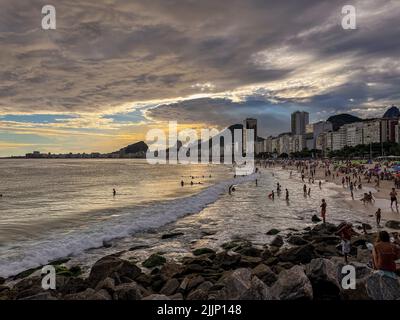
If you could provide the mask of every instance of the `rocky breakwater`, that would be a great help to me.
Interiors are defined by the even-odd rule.
[[[319,224],[300,231],[294,231],[282,237],[279,230],[273,229],[273,240],[262,247],[257,247],[248,241],[242,239],[223,244],[218,252],[208,248],[200,248],[193,251],[191,256],[185,257],[178,262],[169,261],[161,255],[153,254],[139,266],[116,255],[105,256],[93,265],[88,278],[82,278],[64,269],[62,274],[58,274],[56,290],[44,291],[41,287],[41,278],[37,276],[26,277],[12,287],[0,282],[0,299],[34,299],[99,300],[232,300],[242,299],[261,300],[325,300],[329,299],[352,300],[365,300],[400,299],[400,280],[381,276],[373,272],[367,265],[370,255],[365,243],[373,241],[374,234],[356,236],[352,242],[351,263],[356,269],[356,289],[344,289],[341,284],[344,276],[342,269],[344,265],[343,259],[340,255],[340,240],[335,234],[336,226],[331,224]]]

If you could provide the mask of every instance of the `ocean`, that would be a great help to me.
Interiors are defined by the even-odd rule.
[[[5,277],[14,275],[27,269],[44,265],[53,260],[71,256],[71,262],[88,266],[103,255],[123,251],[135,246],[143,248],[133,251],[134,259],[144,258],[152,252],[162,252],[173,259],[186,254],[196,247],[207,246],[216,248],[221,244],[234,238],[244,238],[262,246],[272,238],[265,233],[272,227],[284,230],[292,228],[303,228],[311,224],[311,216],[318,213],[321,198],[326,198],[328,203],[327,219],[332,222],[359,219],[371,221],[363,213],[352,210],[342,201],[343,197],[333,184],[324,183],[321,191],[317,183],[311,186],[311,197],[304,197],[301,182],[289,176],[288,171],[264,169],[258,174],[234,178],[232,168],[224,165],[150,165],[144,160],[123,159],[113,160],[0,160],[0,211],[0,276]],[[268,193],[275,187],[278,180],[283,187],[282,195],[273,201],[268,198]],[[181,231],[182,236],[169,240],[161,240],[161,233]],[[231,196],[227,190],[231,184],[236,184],[236,190]],[[290,197],[289,203],[284,198],[284,188],[289,189]],[[181,180],[185,181],[185,187],[180,186]],[[113,187],[118,192],[114,198]]]

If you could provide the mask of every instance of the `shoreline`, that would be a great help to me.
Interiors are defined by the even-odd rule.
[[[279,264],[280,268],[273,267],[273,273],[276,279],[278,279],[282,271],[291,269],[296,266],[305,264],[301,257],[302,253],[295,259],[291,265],[284,263],[288,261],[281,261],[280,255],[285,254],[285,250],[296,250],[300,248],[304,251],[304,247],[310,249],[308,245],[313,243],[317,239],[309,238],[306,237],[312,237],[316,235],[311,233],[314,231],[318,236],[327,237],[332,237],[331,242],[335,242],[337,247],[340,242],[338,238],[333,236],[332,231],[335,227],[335,226],[329,224],[329,214],[328,217],[328,221],[327,225],[330,225],[331,231],[326,230],[324,228],[321,224],[314,224],[314,228],[307,227],[302,230],[296,230],[290,228],[286,230],[279,230],[274,239],[269,243],[265,243],[261,246],[255,246],[249,241],[245,239],[235,240],[230,241],[233,243],[238,242],[240,247],[248,248],[249,252],[245,251],[244,257],[243,261],[241,255],[240,260],[237,256],[235,259],[243,262],[238,262],[232,265],[233,268],[220,270],[220,274],[213,284],[217,283],[224,276],[226,276],[225,272],[234,272],[240,269],[252,269],[250,278],[252,279],[253,269],[265,269],[264,264],[271,269],[275,264]],[[201,248],[193,250],[193,252],[189,254],[185,254],[180,257],[174,259],[170,259],[162,254],[155,256],[149,256],[144,260],[139,261],[135,259],[132,260],[128,257],[121,258],[127,252],[125,251],[119,252],[109,255],[104,254],[101,258],[91,265],[91,269],[85,270],[80,269],[79,265],[68,265],[68,262],[62,261],[64,259],[59,259],[61,263],[55,263],[57,272],[61,277],[65,277],[67,282],[71,279],[76,279],[73,281],[81,282],[82,288],[85,288],[85,294],[80,295],[83,291],[73,293],[78,295],[74,297],[77,299],[98,298],[95,288],[90,287],[86,282],[90,278],[96,265],[104,259],[118,259],[119,263],[129,263],[135,265],[135,267],[141,269],[140,272],[141,277],[145,278],[152,277],[154,272],[155,273],[161,272],[163,264],[172,265],[177,268],[186,268],[187,263],[185,262],[191,259],[195,259],[194,262],[199,262],[202,269],[210,264],[210,259],[213,264],[213,259],[219,255],[225,259],[220,258],[220,260],[228,260],[233,259],[228,255],[236,251],[223,245],[222,248],[216,249],[204,248],[207,253],[197,254]],[[330,263],[324,260],[334,260],[335,265],[343,260],[338,250],[333,248],[332,246],[326,249],[321,248],[320,243],[317,243],[319,252],[311,256],[314,258],[307,261],[308,264],[312,263],[312,259],[322,259],[317,263],[330,264]],[[360,254],[357,253],[352,259],[352,263],[365,263],[365,257],[369,255],[365,246],[366,241],[372,241],[372,238],[377,234],[373,233],[368,235],[361,235],[359,241],[363,245],[359,246],[356,246]],[[146,296],[142,294],[151,292],[148,296],[160,294],[163,288],[153,288],[154,282],[156,280],[149,280],[145,283],[152,288],[149,292],[149,288],[144,286],[143,283],[135,281],[132,278],[129,284],[134,282],[136,287],[138,285],[143,288],[140,288],[142,299]],[[14,289],[8,289],[3,286],[0,286],[0,300],[2,297],[21,298],[32,298],[32,296],[24,297],[25,293],[18,293],[19,288],[16,293]],[[10,281],[12,277],[7,279],[6,285],[8,286],[12,285],[13,288],[17,288],[24,285],[18,285],[19,281],[23,283],[28,281],[33,282],[28,279],[38,279],[38,271],[31,273],[33,274],[21,277],[16,283],[14,275],[14,280]],[[174,222],[173,222],[158,229],[156,233],[162,236],[163,230],[168,231],[165,235],[171,238],[178,236],[179,238],[179,232],[174,234],[174,229],[168,228],[169,226],[173,226]],[[46,293],[45,298],[55,298],[54,293],[57,299],[68,299],[73,297],[65,297],[65,293],[56,291],[50,294]],[[141,265],[149,259],[154,260],[165,261],[159,265],[148,268]],[[350,201],[346,200],[346,202],[351,208],[355,207],[361,211],[366,208],[362,204],[356,205],[358,203],[351,200]],[[203,254],[210,254],[213,258],[212,260],[210,256],[207,256],[205,266],[203,266],[203,262],[195,260],[197,256],[203,256]],[[173,297],[174,298],[182,299],[193,298],[190,292]],[[268,250],[272,253],[266,260],[264,256],[261,257],[259,252]],[[335,185],[341,196],[345,195],[345,190],[340,187],[336,182]],[[195,277],[199,277],[200,268],[196,267],[198,270],[192,270],[191,276]],[[134,252],[137,250],[147,249],[137,246],[137,248],[132,247],[133,256],[135,256]],[[108,299],[115,297],[112,295],[108,295],[103,292],[101,293],[105,295],[102,297]],[[284,231],[290,231],[286,236],[278,235],[284,233]],[[171,295],[169,296],[164,294],[164,299],[170,299]],[[207,282],[202,274],[202,275],[204,280],[198,279],[199,282]],[[33,294],[33,299],[45,297],[42,295],[36,298]],[[173,279],[174,278],[168,279],[163,283],[166,285],[168,281]],[[315,252],[315,247],[313,244],[313,250]],[[301,273],[301,269],[296,271]],[[268,273],[273,277],[269,270]],[[278,247],[274,245],[278,243]],[[299,258],[301,260],[294,261]],[[249,270],[245,271],[249,274]],[[183,281],[183,278],[178,281]],[[338,178],[335,179],[339,182]],[[331,183],[332,181],[326,181]],[[103,248],[107,248],[105,245]]]

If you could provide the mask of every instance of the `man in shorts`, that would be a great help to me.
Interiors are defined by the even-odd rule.
[[[392,188],[392,191],[390,192],[391,208],[392,210],[393,208],[393,204],[394,202],[396,206],[396,210],[398,210],[397,194],[397,191],[396,193],[395,188]]]
[[[353,235],[359,235],[353,229],[351,223],[344,223],[339,229],[339,230],[335,233],[339,235],[342,241],[341,240],[342,249],[342,253],[344,256],[346,265],[348,262],[348,255],[351,251],[351,239]]]

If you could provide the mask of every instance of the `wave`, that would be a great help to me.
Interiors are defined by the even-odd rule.
[[[114,239],[127,237],[139,232],[142,232],[161,227],[187,215],[198,213],[208,205],[216,201],[222,193],[226,192],[229,185],[245,183],[256,179],[256,173],[251,175],[238,177],[234,179],[223,181],[209,187],[194,195],[173,200],[158,202],[148,206],[140,207],[139,210],[129,209],[123,210],[120,215],[104,222],[87,225],[85,230],[75,230],[67,234],[59,235],[55,234],[44,240],[37,241],[34,243],[23,244],[18,249],[6,250],[7,254],[3,254],[0,263],[0,277],[9,277],[31,268],[36,268],[58,259],[76,255],[88,249],[102,247],[103,243]]]

